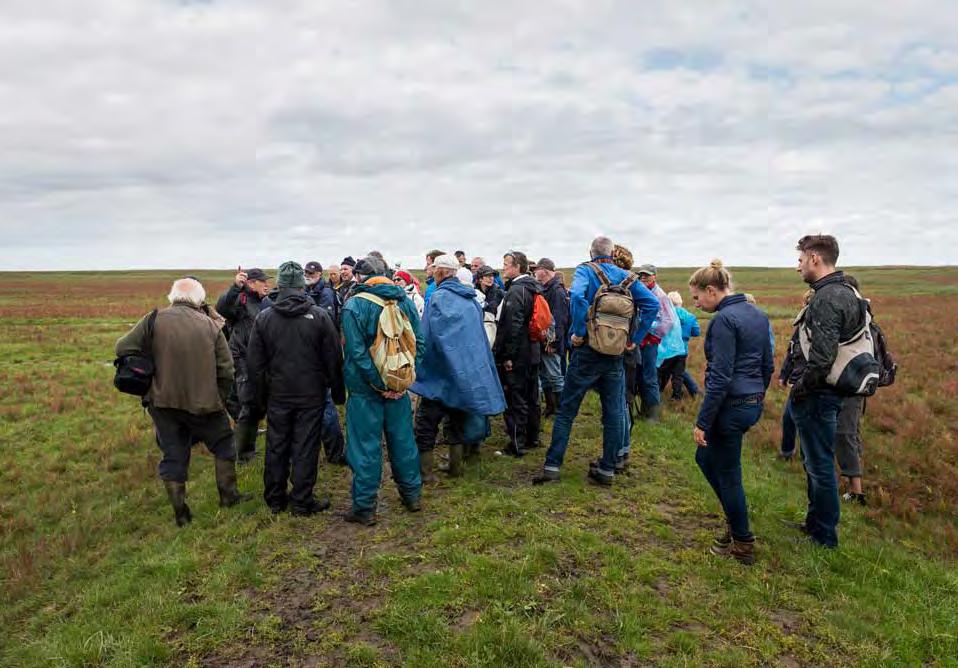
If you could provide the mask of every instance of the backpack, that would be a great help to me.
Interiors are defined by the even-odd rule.
[[[381,307],[376,336],[368,350],[374,364],[388,391],[405,392],[416,380],[415,366],[416,362],[416,336],[408,317],[399,307],[396,300],[386,300],[367,292],[359,292],[354,297],[364,299]]]
[[[530,340],[534,342],[545,343],[549,342],[550,334],[553,340],[555,337],[553,322],[553,317],[548,303],[543,295],[537,293],[534,295],[533,306],[528,325]]]
[[[155,371],[155,367],[152,353],[152,341],[158,309],[153,309],[147,320],[147,335],[140,355],[128,355],[116,358],[114,362],[115,369],[114,386],[121,392],[135,396],[144,397],[150,390]]]
[[[849,340],[839,342],[836,358],[825,380],[837,393],[846,396],[873,396],[878,386],[880,375],[880,365],[876,357],[872,320],[868,303],[855,288],[846,284],[854,293],[858,299],[864,324]],[[807,361],[811,346],[810,332],[805,322],[807,307],[800,312],[796,322],[799,326],[799,340],[803,355]]]
[[[886,387],[894,384],[896,377],[898,366],[888,349],[886,338],[881,328],[872,320],[870,324],[870,328],[875,347],[875,356],[879,366],[879,372],[878,387]]]
[[[635,306],[631,290],[632,285],[637,279],[637,275],[630,273],[620,284],[612,285],[607,276],[595,262],[584,263],[597,275],[601,283],[588,310],[586,324],[588,345],[597,352],[608,355],[620,355],[624,353],[628,344],[635,312]]]

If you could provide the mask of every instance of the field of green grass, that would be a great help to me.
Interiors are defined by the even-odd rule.
[[[195,522],[177,530],[156,472],[158,455],[149,420],[134,398],[113,391],[112,344],[142,313],[163,302],[175,272],[3,274],[0,283],[0,658],[0,666],[296,665],[525,666],[657,665],[668,666],[958,666],[958,327],[958,269],[854,269],[901,364],[899,382],[869,401],[864,427],[868,508],[843,506],[840,550],[826,551],[801,543],[783,521],[803,518],[805,487],[801,464],[775,460],[784,392],[771,389],[762,422],[746,437],[743,474],[758,546],[758,562],[750,568],[707,554],[712,535],[722,527],[718,504],[695,465],[690,431],[696,405],[667,406],[661,425],[635,427],[631,470],[608,489],[587,485],[584,472],[601,445],[597,398],[589,396],[576,423],[561,483],[537,488],[529,483],[545,452],[534,451],[521,461],[494,456],[505,440],[499,419],[478,463],[462,479],[425,488],[423,513],[406,514],[390,481],[384,481],[379,524],[371,529],[345,524],[339,515],[349,508],[349,470],[323,465],[317,492],[331,494],[333,511],[312,518],[272,517],[262,502],[262,459],[240,469],[240,485],[258,498],[227,511],[218,507],[211,458],[201,446],[194,451],[189,492]],[[733,269],[740,289],[753,293],[772,318],[780,360],[804,286],[789,269]],[[227,272],[196,271],[214,298],[231,280]],[[687,269],[663,271],[662,286],[686,293]],[[692,344],[691,369],[701,378],[703,364],[700,339]]]

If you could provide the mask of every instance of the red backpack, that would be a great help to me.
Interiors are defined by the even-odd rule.
[[[534,298],[532,312],[529,321],[529,335],[531,340],[535,342],[546,343],[549,338],[549,333],[553,323],[553,317],[547,301],[541,294],[536,294]]]

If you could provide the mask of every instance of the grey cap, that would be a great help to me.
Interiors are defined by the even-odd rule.
[[[651,275],[653,276],[657,274],[657,269],[655,265],[647,263],[640,266],[635,272],[640,275],[643,274]]]

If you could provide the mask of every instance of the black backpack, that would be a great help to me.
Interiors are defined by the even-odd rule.
[[[144,397],[150,389],[155,371],[155,367],[152,352],[152,345],[157,309],[154,309],[149,315],[147,321],[147,335],[144,341],[143,349],[139,355],[128,355],[116,358],[114,362],[115,369],[114,386],[121,392],[135,396]]]
[[[879,372],[878,387],[886,387],[894,384],[896,377],[898,366],[888,349],[887,342],[884,333],[873,319],[870,324],[870,327],[875,349],[875,357],[879,364]]]

